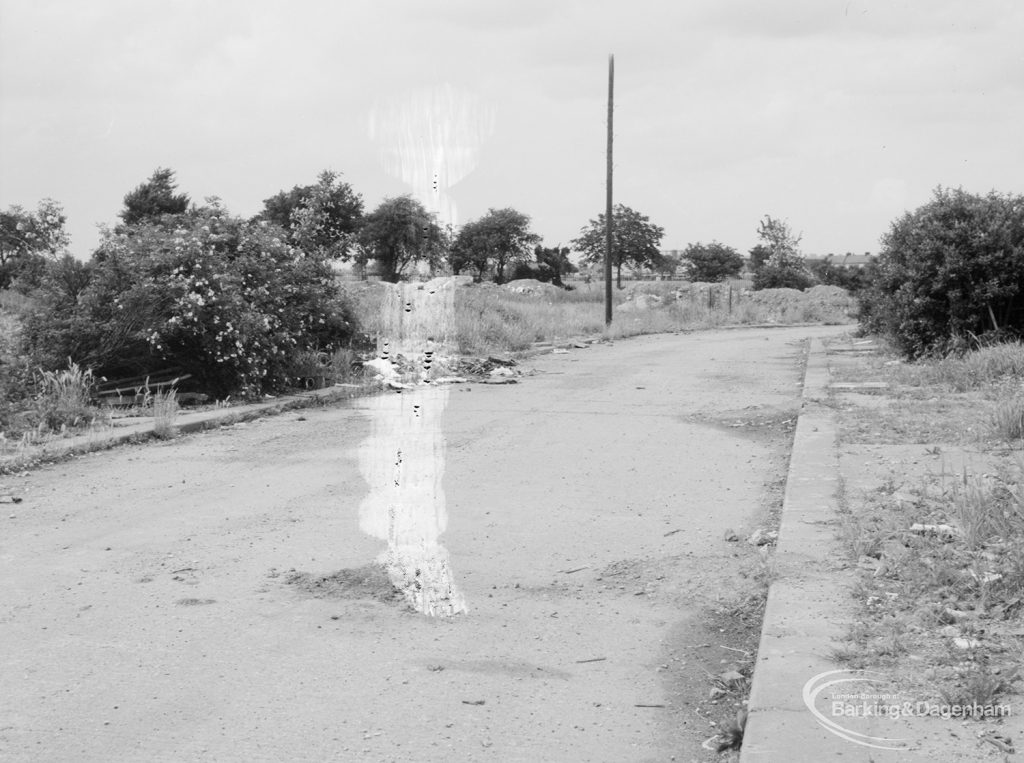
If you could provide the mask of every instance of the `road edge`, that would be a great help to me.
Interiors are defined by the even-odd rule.
[[[330,405],[374,393],[377,389],[376,385],[345,385],[308,391],[264,401],[202,411],[181,413],[173,425],[174,435],[188,434],[274,415],[290,411],[322,405]],[[152,418],[141,422],[117,428],[98,430],[41,444],[24,453],[0,457],[0,474],[21,471],[70,457],[158,438]]]
[[[828,657],[833,642],[843,634],[843,613],[849,609],[849,592],[841,568],[841,551],[835,531],[841,484],[836,420],[828,404],[829,367],[826,349],[821,338],[811,338],[805,366],[802,400],[788,468],[777,547],[772,558],[776,573],[769,589],[740,756],[740,763],[775,763],[779,761],[828,760],[854,753],[855,747],[821,727],[803,700],[804,685],[814,677],[837,667]]]

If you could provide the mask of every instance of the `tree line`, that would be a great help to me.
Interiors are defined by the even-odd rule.
[[[384,199],[375,209],[366,213],[362,197],[335,172],[323,171],[315,183],[281,191],[263,201],[263,209],[245,223],[276,226],[287,245],[304,254],[336,262],[351,262],[358,272],[373,270],[385,281],[398,281],[421,269],[433,273],[471,274],[476,281],[491,280],[500,283],[516,278],[532,278],[564,286],[563,278],[577,270],[569,255],[575,249],[584,265],[600,265],[605,259],[605,214],[588,221],[568,246],[545,247],[529,216],[512,208],[495,208],[455,230],[443,226],[417,199],[407,195]],[[618,203],[613,210],[612,266],[620,288],[624,269],[675,274],[681,267],[690,280],[714,282],[738,276],[746,263],[737,249],[718,242],[689,244],[677,259],[660,251],[664,229],[633,208]],[[37,283],[45,260],[57,257],[66,250],[65,217],[58,203],[45,199],[34,213],[15,206],[0,214],[0,289],[19,282],[23,290]],[[749,252],[756,288],[781,287],[803,288],[817,281],[834,282],[843,276],[842,271],[811,273],[803,264],[796,237],[785,222],[766,215],[758,230],[761,242]],[[125,195],[118,227],[103,231],[97,254],[101,254],[111,238],[143,224],[190,213],[194,215],[205,209],[177,190],[174,171],[159,167],[147,180]]]
[[[299,349],[329,349],[351,340],[354,330],[337,290],[334,265],[342,260],[361,268],[375,267],[383,280],[398,281],[422,267],[433,273],[467,273],[477,280],[531,277],[559,284],[574,270],[569,246],[544,247],[528,215],[511,208],[494,208],[453,232],[410,195],[388,198],[367,213],[361,196],[335,172],[323,171],[314,183],[280,192],[265,200],[259,214],[247,219],[232,215],[216,197],[197,204],[177,189],[173,170],[160,168],[124,197],[118,225],[102,229],[100,244],[85,263],[67,255],[66,218],[59,204],[46,198],[32,211],[13,206],[0,213],[0,286],[32,294],[35,309],[25,322],[24,340],[32,358],[45,369],[67,359],[114,372],[151,368],[157,360],[186,364],[191,356],[215,389],[271,388],[287,377],[289,358]],[[758,243],[748,254],[755,288],[805,288],[816,283],[835,283],[860,291],[862,323],[890,336],[910,356],[987,335],[1021,336],[1024,318],[1024,197],[993,192],[983,195],[938,188],[931,202],[893,222],[872,265],[856,272],[806,260],[789,222],[767,215],[758,223]],[[663,229],[637,210],[621,204],[614,206],[612,262],[620,287],[625,267],[675,272],[681,265],[691,280],[718,281],[740,274],[746,263],[737,250],[718,242],[690,244],[677,260],[660,252]],[[588,222],[569,244],[590,265],[604,262],[605,222],[603,213]]]

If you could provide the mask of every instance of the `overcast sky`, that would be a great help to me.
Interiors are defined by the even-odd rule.
[[[513,207],[529,215],[548,246],[567,241],[604,208],[607,55],[616,54],[615,197],[665,228],[664,249],[715,239],[745,251],[755,244],[758,220],[766,213],[790,221],[809,253],[877,251],[879,238],[894,217],[927,201],[935,185],[1024,193],[1024,4],[1018,0],[682,0],[613,2],[609,0],[220,0],[0,0],[0,208],[54,198],[66,208],[74,253],[85,258],[98,240],[97,223],[114,223],[124,195],[160,166],[175,169],[180,189],[197,201],[216,195],[235,213],[250,216],[276,191],[312,183],[323,168],[341,171],[371,209],[384,198],[412,191],[394,165],[397,136],[421,130],[423,111],[447,105],[453,130],[444,155],[465,176],[447,192],[460,223],[478,217],[490,207]]]

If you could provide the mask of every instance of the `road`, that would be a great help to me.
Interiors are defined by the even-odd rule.
[[[536,373],[511,386],[452,385],[440,422],[444,510],[437,542],[465,613],[429,618],[390,596],[380,581],[355,579],[388,545],[367,529],[367,450],[381,403],[366,398],[342,407],[309,410],[163,442],[93,454],[0,480],[25,500],[0,513],[0,760],[41,761],[646,761],[719,759],[699,746],[715,729],[700,708],[707,693],[708,637],[707,605],[727,593],[750,547],[722,539],[726,527],[743,536],[767,521],[768,490],[784,465],[789,431],[779,424],[797,411],[804,337],[841,332],[836,327],[733,330],[640,338],[528,360]],[[331,590],[315,586],[316,578],[344,570]]]

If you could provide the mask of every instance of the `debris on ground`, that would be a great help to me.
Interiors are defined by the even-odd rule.
[[[959,529],[949,524],[929,524],[915,523],[910,526],[909,531],[916,534],[927,535],[951,540],[960,536],[961,532]]]
[[[286,575],[285,583],[315,598],[342,599],[372,599],[387,603],[401,603],[404,598],[401,591],[397,589],[383,566],[377,563],[372,563],[360,567],[343,569],[328,575],[318,575],[302,572],[292,572]]]
[[[747,539],[748,544],[756,546],[762,546],[776,543],[778,538],[778,531],[771,530],[767,530],[763,528],[759,528],[752,533]]]

